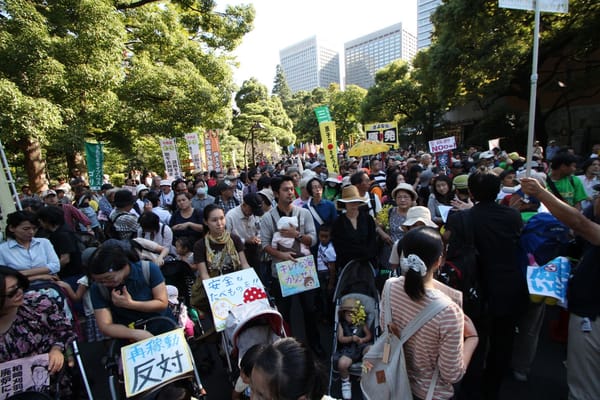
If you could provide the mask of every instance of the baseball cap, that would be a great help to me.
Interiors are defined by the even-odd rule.
[[[175,305],[179,304],[178,293],[178,288],[172,285],[166,285],[167,292],[168,296],[168,302],[171,304],[175,304]]]
[[[42,197],[44,199],[49,196],[53,195],[55,196],[57,195],[56,191],[50,189],[43,192]]]
[[[259,195],[255,193],[247,193],[243,198],[243,203],[247,205],[252,209],[252,213],[256,216],[260,216],[264,214],[264,212],[262,208],[263,203],[262,202]]]
[[[468,189],[468,175],[464,174],[456,176],[453,180],[453,184],[455,188],[461,190]]]
[[[113,185],[109,183],[106,183],[102,185],[101,188],[102,191],[113,189],[114,186]]]

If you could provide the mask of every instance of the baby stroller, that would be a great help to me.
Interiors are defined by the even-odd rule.
[[[140,400],[150,400],[161,396],[161,398],[168,396],[167,391],[175,387],[180,388],[191,394],[194,398],[201,399],[205,398],[206,394],[201,382],[193,357],[192,356],[191,361],[193,369],[192,373],[181,376],[176,380],[128,398]],[[108,384],[111,400],[118,400],[126,398],[124,384],[124,378],[122,374],[122,362],[120,352],[120,348],[125,344],[120,340],[112,340],[105,362],[105,367],[108,371]],[[136,322],[134,328],[138,329],[146,326],[146,324],[159,320],[167,321],[173,324],[173,329],[177,328],[176,323],[168,317],[159,316]]]
[[[226,327],[222,339],[222,344],[227,360],[229,373],[231,374],[232,382],[237,377],[238,369],[238,363],[248,349],[257,344],[267,344],[272,343],[279,339],[287,336],[285,330],[283,317],[276,309],[271,307],[266,301],[253,301],[253,302],[242,304],[231,309],[226,320]],[[231,359],[236,360],[233,364]]]
[[[338,342],[337,338],[340,321],[339,315],[341,307],[345,300],[350,299],[358,300],[364,308],[365,314],[365,323],[373,334],[373,340],[380,334],[379,319],[379,294],[376,288],[374,270],[369,261],[364,261],[352,260],[341,271],[339,275],[333,298],[335,306],[332,353],[331,361],[328,393],[331,394],[331,390],[334,379],[338,378],[337,364],[334,360],[334,356],[338,349]],[[350,376],[361,376],[362,368],[362,363],[359,361],[353,363],[349,369]]]

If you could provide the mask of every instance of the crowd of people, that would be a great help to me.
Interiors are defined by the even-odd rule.
[[[441,372],[433,392],[436,399],[497,399],[503,378],[511,370],[517,380],[528,380],[532,359],[525,360],[514,349],[523,345],[534,356],[537,341],[527,341],[523,333],[530,301],[523,266],[518,256],[520,231],[533,214],[548,211],[571,228],[584,244],[577,273],[569,288],[568,377],[570,399],[600,399],[600,327],[599,270],[595,262],[599,244],[600,145],[595,145],[591,154],[581,157],[551,141],[545,150],[537,141],[530,166],[518,153],[495,149],[480,152],[474,147],[442,157],[409,150],[358,158],[340,156],[340,171],[327,171],[322,156],[290,157],[272,164],[262,163],[240,173],[234,166],[225,171],[196,171],[188,178],[166,179],[151,173],[132,173],[122,188],[106,183],[97,191],[90,190],[80,171],[37,196],[24,187],[19,199],[24,209],[7,216],[6,241],[0,245],[1,306],[0,329],[6,339],[0,345],[0,362],[49,351],[51,373],[62,369],[61,353],[74,337],[74,327],[67,317],[60,317],[60,304],[52,298],[50,307],[39,309],[43,295],[23,289],[45,287],[46,282],[57,283],[73,301],[83,303],[80,317],[86,322],[85,336],[91,341],[113,338],[140,340],[169,329],[159,323],[146,330],[128,328],[136,320],[159,315],[172,319],[162,266],[173,259],[185,263],[195,276],[191,302],[194,307],[210,313],[201,280],[253,267],[285,320],[297,332],[294,322],[302,321],[304,344],[291,340],[261,348],[245,373],[255,398],[286,399],[314,399],[326,394],[315,364],[327,356],[322,344],[330,340],[320,336],[319,323],[331,324],[334,319],[331,301],[339,273],[352,261],[364,262],[380,291],[390,276],[403,276],[391,283],[392,331],[401,332],[408,322],[434,298],[446,296],[435,281],[445,261],[469,252],[476,255],[475,301],[466,292],[463,306],[453,303],[410,338],[406,345],[407,369],[415,398],[425,398],[434,370]],[[304,256],[314,256],[320,288],[283,297],[275,264]],[[333,355],[341,375],[342,399],[353,398],[347,370],[350,363],[360,358],[375,336],[368,326],[356,338],[342,327],[338,337],[340,344],[359,343],[361,350]],[[28,312],[44,313],[57,323],[37,326],[41,335],[20,337]],[[342,307],[339,321],[349,320],[351,307]],[[300,316],[291,316],[293,302],[298,303]],[[17,344],[24,340],[35,341],[27,346]]]

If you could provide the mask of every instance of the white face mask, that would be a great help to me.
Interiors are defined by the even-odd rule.
[[[202,186],[204,187],[199,187],[196,192],[199,195],[206,195],[208,192],[208,187],[206,186]]]

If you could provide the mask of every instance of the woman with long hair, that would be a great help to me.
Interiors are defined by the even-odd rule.
[[[453,383],[458,382],[463,376],[478,342],[477,333],[471,320],[463,314],[461,307],[447,298],[449,305],[422,326],[404,345],[407,372],[413,394],[416,398],[425,399],[436,370],[440,373],[435,386],[433,399],[451,399],[454,395]],[[392,331],[399,336],[403,329],[429,304],[441,297],[447,297],[442,291],[435,288],[434,279],[443,257],[443,241],[438,231],[430,227],[418,227],[407,232],[402,241],[402,255],[400,263],[404,276],[390,279],[385,284],[390,286],[389,305],[382,301],[381,310],[391,307]],[[383,325],[386,313],[382,311],[380,318]]]
[[[427,207],[431,213],[433,222],[440,226],[444,224],[441,212],[439,208],[440,205],[445,206],[452,206],[451,202],[454,197],[454,192],[452,189],[452,180],[446,175],[439,175],[434,177],[431,185],[432,191],[428,200]]]

